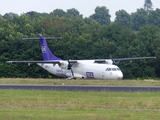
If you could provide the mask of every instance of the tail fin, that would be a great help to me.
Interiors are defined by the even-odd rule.
[[[22,40],[38,39],[40,40],[40,44],[42,52],[43,58],[44,61],[53,60],[62,60],[54,55],[53,54],[50,50],[47,44],[46,39],[63,39],[59,37],[44,37],[40,34],[39,33],[39,38],[22,38]]]

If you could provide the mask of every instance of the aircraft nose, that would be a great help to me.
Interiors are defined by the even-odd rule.
[[[123,77],[123,73],[121,72],[119,72],[118,76],[117,74],[117,79],[121,80]]]

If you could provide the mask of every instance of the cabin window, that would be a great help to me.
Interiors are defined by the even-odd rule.
[[[107,68],[106,71],[120,71],[120,69],[118,68]]]

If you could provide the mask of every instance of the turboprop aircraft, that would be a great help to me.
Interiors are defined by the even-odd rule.
[[[128,58],[109,59],[103,59],[85,60],[63,60],[55,56],[50,50],[47,44],[46,40],[49,39],[63,39],[60,37],[45,37],[40,34],[38,38],[22,38],[22,40],[40,40],[40,44],[43,57],[43,61],[5,61],[8,63],[29,63],[27,64],[35,63],[37,64],[49,72],[55,75],[60,77],[64,77],[69,79],[78,78],[82,78],[101,79],[121,79],[123,78],[123,74],[119,67],[117,65],[113,65],[120,62],[121,61],[128,61],[144,59],[148,59],[157,58],[155,57],[146,57]]]

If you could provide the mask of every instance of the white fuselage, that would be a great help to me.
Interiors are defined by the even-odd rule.
[[[72,77],[74,75],[75,78],[83,78],[100,79],[121,79],[123,78],[123,74],[121,70],[120,70],[118,66],[109,64],[103,64],[93,63],[92,61],[90,62],[91,61],[86,61],[82,60],[77,63],[73,64],[72,68],[73,74],[72,76],[72,74],[71,70],[66,69],[62,69],[57,63],[56,65],[50,64],[42,64],[38,63],[38,65],[45,69],[49,72],[57,76],[62,77],[69,77],[67,78]]]

